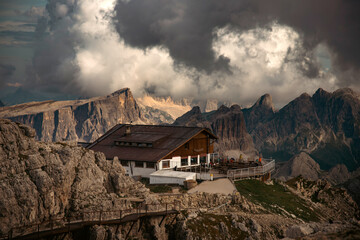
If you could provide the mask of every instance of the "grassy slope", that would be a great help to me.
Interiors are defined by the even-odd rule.
[[[256,204],[260,204],[266,209],[270,212],[285,215],[289,215],[285,212],[292,214],[301,219],[307,222],[312,221],[319,221],[319,214],[314,211],[304,200],[294,194],[290,192],[283,186],[279,184],[269,185],[257,180],[243,180],[235,183],[237,189],[241,194],[252,202]],[[281,210],[284,209],[285,211]]]

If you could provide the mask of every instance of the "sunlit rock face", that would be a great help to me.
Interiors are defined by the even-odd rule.
[[[0,112],[0,117],[23,123],[34,128],[36,132],[37,139],[48,142],[53,141],[62,141],[66,140],[81,141],[94,141],[115,125],[119,123],[143,123],[141,116],[140,110],[129,89],[122,89],[107,96],[82,100],[66,101],[53,102],[55,101],[37,102],[33,102],[2,108]]]
[[[26,225],[45,221],[50,219],[61,218],[84,211],[123,209],[131,208],[131,203],[126,201],[123,196],[147,198],[149,190],[144,187],[140,182],[135,182],[132,178],[125,176],[125,172],[118,160],[106,160],[104,155],[80,147],[68,145],[64,143],[46,143],[34,141],[35,131],[27,126],[6,120],[0,120],[0,197],[0,234],[7,234],[11,227]]]

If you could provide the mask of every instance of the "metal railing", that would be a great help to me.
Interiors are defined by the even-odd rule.
[[[275,170],[275,160],[270,160],[272,159],[268,160],[270,161],[264,160],[264,162],[268,162],[263,165],[255,167],[243,168],[238,169],[230,170],[227,171],[227,177],[234,180],[244,178],[254,177],[258,176],[262,176]]]
[[[8,234],[0,236],[0,239],[16,239],[31,234],[37,234],[39,235],[44,232],[54,232],[59,229],[63,232],[69,232],[73,230],[77,227],[81,227],[86,225],[101,224],[107,224],[112,222],[110,221],[121,223],[131,221],[146,216],[150,216],[165,215],[180,211],[180,205],[178,200],[170,203],[154,204],[141,204],[135,208],[118,210],[102,211],[85,211],[81,212],[76,215],[59,218],[55,218],[39,223],[28,224],[23,226],[19,226],[11,228]]]

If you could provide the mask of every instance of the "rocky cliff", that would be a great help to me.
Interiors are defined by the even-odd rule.
[[[244,117],[242,112],[240,106],[234,105],[229,108],[225,106],[221,106],[218,110],[207,113],[201,113],[201,112],[199,107],[195,107],[190,111],[179,118],[174,122],[174,125],[191,126],[195,126],[206,127],[212,130],[219,138],[217,145],[219,151],[231,149],[239,149],[245,152],[253,152],[255,151],[252,139],[251,138],[246,129]]]
[[[279,178],[285,180],[285,181],[295,177],[301,176],[305,179],[315,181],[319,179],[320,177],[320,168],[319,164],[314,161],[309,155],[304,152],[300,152],[302,153],[296,155],[286,162],[277,168],[276,167],[276,171],[274,175],[275,178]]]
[[[35,131],[27,126],[6,120],[0,120],[0,235],[5,234],[12,228],[36,223],[57,218],[70,217],[83,212],[114,210],[134,208],[133,198],[141,199],[148,203],[176,203],[182,211],[175,217],[145,219],[133,227],[132,223],[118,225],[96,225],[62,235],[62,239],[124,239],[129,232],[129,238],[146,239],[245,239],[251,236],[254,239],[276,239],[285,237],[296,238],[307,236],[316,238],[320,234],[327,236],[339,236],[343,233],[357,234],[359,232],[358,207],[344,189],[334,188],[324,180],[313,182],[300,178],[291,180],[285,184],[281,182],[272,182],[268,185],[256,180],[237,181],[236,186],[239,192],[228,195],[203,193],[151,195],[145,186],[124,175],[124,170],[117,159],[107,161],[103,154],[63,143],[48,143],[34,141]],[[116,218],[120,217],[116,211]],[[56,237],[48,239],[60,239]]]
[[[118,160],[108,161],[104,155],[80,147],[72,146],[62,143],[43,143],[34,141],[35,131],[27,126],[14,123],[9,120],[0,120],[0,234],[7,234],[10,228],[18,226],[33,224],[51,219],[74,215],[84,210],[88,211],[114,209],[122,209],[131,208],[132,204],[126,197],[134,197],[147,198],[149,190],[140,183],[126,176],[123,169]]]
[[[66,140],[83,141],[87,142],[95,140],[116,124],[120,123],[143,122],[139,108],[129,89],[122,89],[107,96],[88,99],[84,100],[66,101],[56,101],[34,102],[0,108],[0,118],[7,118],[28,125],[35,129],[37,138],[39,140],[50,142],[62,141]]]
[[[312,96],[307,94],[303,94],[289,103],[274,114],[270,97],[266,95],[261,98],[253,107],[243,110],[248,130],[254,141],[256,148],[266,156],[271,156],[281,160],[288,160],[293,156],[303,151],[306,152],[319,163],[321,168],[327,170],[339,164],[345,164],[349,170],[354,170],[360,166],[360,102],[359,97],[355,92],[350,89],[340,89],[332,93],[320,89]]]

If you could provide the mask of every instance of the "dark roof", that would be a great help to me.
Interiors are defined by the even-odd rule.
[[[205,128],[195,127],[171,126],[143,125],[131,125],[131,135],[125,135],[126,125],[119,124],[115,126],[93,143],[86,148],[96,151],[103,152],[107,159],[112,159],[116,156],[121,160],[145,161],[148,162],[157,162],[184,144],[192,138],[203,131],[208,134],[211,138],[216,139],[217,137],[209,130]],[[139,143],[143,143],[152,144],[152,147],[118,146],[114,144],[117,140],[118,142]]]

